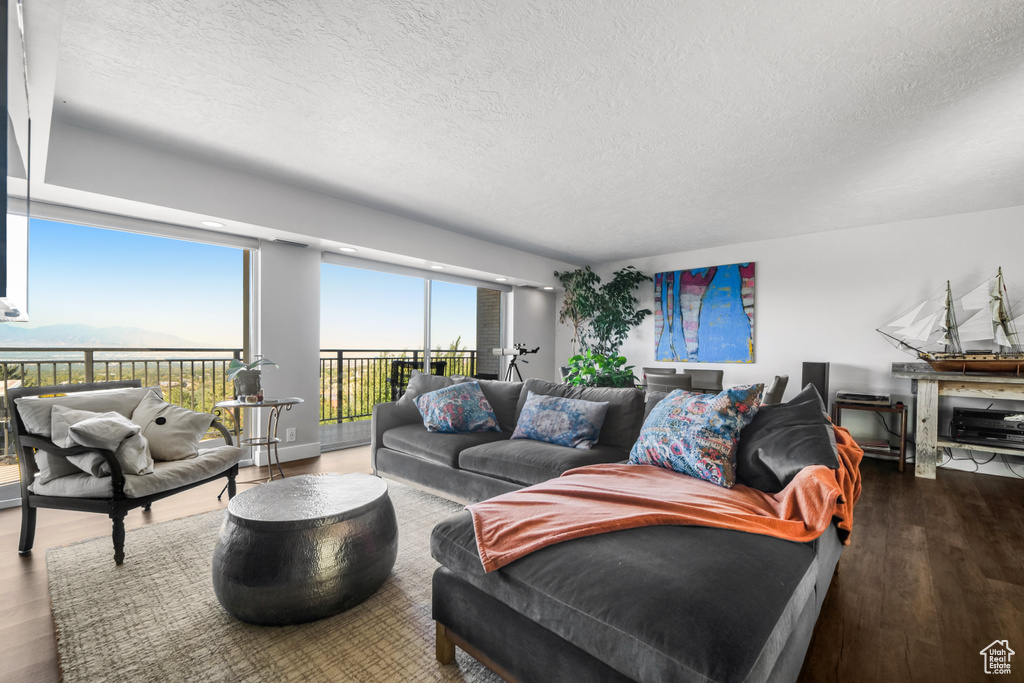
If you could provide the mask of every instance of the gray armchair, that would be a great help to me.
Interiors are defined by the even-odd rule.
[[[31,553],[34,540],[37,509],[44,508],[105,514],[111,518],[115,563],[119,565],[124,561],[125,515],[134,508],[149,509],[153,502],[217,479],[226,478],[229,498],[235,494],[238,463],[243,451],[232,444],[231,434],[219,421],[213,420],[211,426],[223,437],[225,445],[200,450],[191,457],[153,464],[151,473],[126,474],[115,451],[81,445],[66,448],[56,445],[50,432],[50,412],[54,405],[93,413],[114,412],[128,418],[152,388],[143,389],[139,380],[9,389],[8,399],[21,478],[22,518],[19,554],[26,556]],[[90,454],[96,471],[90,474],[68,457]],[[156,418],[155,425],[168,424],[168,418]]]

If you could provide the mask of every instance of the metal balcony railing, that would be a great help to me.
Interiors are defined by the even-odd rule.
[[[217,402],[233,396],[232,382],[226,378],[226,369],[232,359],[241,357],[242,349],[148,348],[79,348],[57,347],[18,348],[0,348],[0,426],[4,436],[0,440],[0,483],[18,480],[15,455],[12,447],[6,396],[8,388],[19,386],[41,386],[129,379],[140,379],[144,386],[160,386],[168,402],[196,411],[210,412]],[[390,349],[321,349],[320,368],[320,421],[322,425],[370,419],[374,404],[396,399],[404,390],[413,369],[423,369],[423,351]],[[436,374],[472,376],[477,372],[477,354],[475,350],[431,351],[431,371]],[[227,424],[236,431],[242,426]]]
[[[5,347],[0,350],[0,422],[3,433],[0,455],[0,484],[18,479],[15,454],[12,447],[6,394],[9,388],[20,386],[41,386],[134,379],[140,379],[144,386],[160,386],[166,401],[193,410],[205,412],[212,410],[215,403],[233,395],[232,383],[226,378],[226,368],[232,359],[241,357],[242,349],[220,348],[209,349],[157,348],[81,348],[51,347],[19,348]]]
[[[370,419],[374,404],[395,400],[403,393],[413,369],[424,371],[423,350],[371,349],[322,349],[320,361],[320,397],[321,401],[320,424],[349,422]],[[473,376],[477,369],[477,350],[436,350],[431,352],[431,373],[436,374]]]

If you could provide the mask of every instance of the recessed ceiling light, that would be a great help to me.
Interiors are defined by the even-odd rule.
[[[443,270],[445,267],[441,265],[433,265],[432,264],[431,269],[439,270]]]
[[[208,220],[207,221],[203,221],[200,223],[204,226],[212,228],[221,228],[225,227],[225,224],[216,221]]]
[[[507,281],[507,278],[501,277],[497,278],[494,279],[499,282],[503,282]]]
[[[554,289],[554,287],[550,286],[546,286],[542,288],[545,290],[547,290],[549,291]]]
[[[357,249],[350,247],[341,247],[340,246],[339,251],[348,253],[352,253],[357,252]]]

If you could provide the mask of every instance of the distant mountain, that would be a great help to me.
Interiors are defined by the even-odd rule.
[[[41,326],[36,328],[28,328],[16,323],[0,324],[0,346],[15,347],[122,347],[145,348],[200,348],[204,346],[173,335],[155,332],[135,327],[106,327],[100,328],[82,324],[65,324]]]

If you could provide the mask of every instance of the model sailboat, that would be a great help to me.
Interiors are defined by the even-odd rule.
[[[948,281],[944,292],[916,305],[877,330],[899,348],[913,353],[939,371],[954,372],[1015,372],[1019,374],[1024,367],[1024,351],[1017,333],[1017,324],[1024,324],[1024,315],[1013,316],[1008,300],[1001,267],[993,277],[958,298],[954,297]],[[981,345],[983,349],[965,349],[967,343]]]

